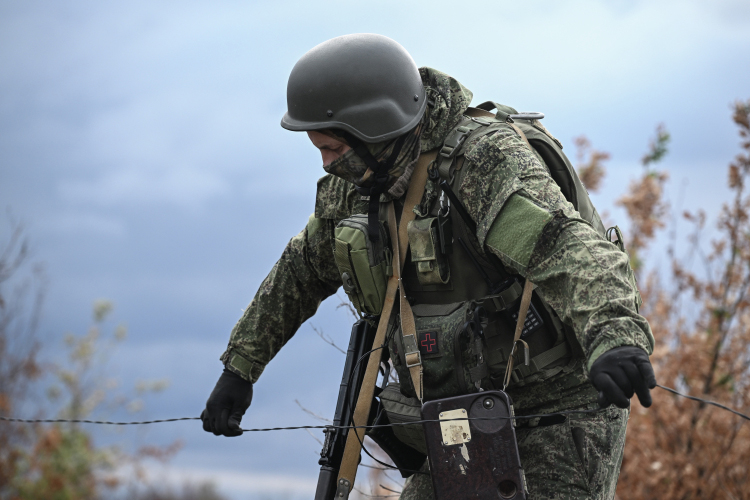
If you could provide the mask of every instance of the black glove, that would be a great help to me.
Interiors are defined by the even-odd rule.
[[[241,419],[251,402],[253,384],[225,368],[210,396],[200,417],[203,422],[203,429],[208,432],[212,432],[216,435],[233,436],[238,436],[242,434],[240,427]]]
[[[599,392],[598,401],[600,407],[606,407],[613,404],[621,408],[627,408],[634,393],[638,395],[641,406],[650,407],[652,403],[650,392],[656,385],[655,375],[647,354],[642,348],[631,346],[622,346],[607,351],[598,358],[592,365],[589,376],[592,383]]]

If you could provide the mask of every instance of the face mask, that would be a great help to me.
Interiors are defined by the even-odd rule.
[[[341,178],[354,184],[358,187],[368,187],[372,184],[371,180],[373,173],[367,166],[361,158],[357,155],[353,149],[351,149],[329,164],[323,167],[326,172]]]
[[[348,181],[361,188],[371,188],[374,183],[374,173],[357,154],[353,148],[323,168],[325,171]],[[392,166],[387,173],[388,179],[385,185],[389,188],[402,184],[402,178],[406,175],[410,175],[416,161],[420,153],[420,138],[423,121],[412,130],[408,132],[399,151],[396,151],[397,157]],[[394,153],[398,142],[398,138],[387,142],[382,143],[366,144],[368,150],[379,163],[384,164]],[[404,193],[405,187],[401,193],[389,193],[396,198]]]

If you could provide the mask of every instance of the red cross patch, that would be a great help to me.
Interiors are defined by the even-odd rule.
[[[427,356],[437,354],[439,354],[439,346],[437,336],[437,332],[419,332],[418,335],[419,350],[423,356]]]

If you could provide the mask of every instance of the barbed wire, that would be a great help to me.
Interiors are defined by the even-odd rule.
[[[544,414],[488,417],[470,417],[450,419],[429,419],[385,424],[356,426],[352,425],[314,425],[262,428],[240,429],[244,432],[265,432],[287,430],[316,429],[374,429],[379,428],[451,421],[476,420],[528,420],[553,416],[563,416],[573,414],[591,414],[606,411],[606,407],[587,410],[568,410]],[[201,420],[200,417],[186,417],[144,421],[118,422],[82,419],[25,419],[0,416],[0,421],[20,423],[79,423],[122,426],[129,425],[142,425],[182,421]],[[657,384],[656,387],[681,397],[695,401],[711,405],[732,413],[750,422],[750,416],[716,402],[682,393],[672,388]]]
[[[185,417],[157,420],[143,421],[121,422],[104,421],[81,419],[25,419],[4,417],[0,416],[0,420],[4,421],[22,423],[84,423],[93,424],[114,425],[118,425],[122,426],[127,425],[142,425],[160,423],[193,420],[201,420],[200,417]]]

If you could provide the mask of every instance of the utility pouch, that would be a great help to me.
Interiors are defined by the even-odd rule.
[[[391,383],[386,386],[379,396],[380,401],[389,421],[395,424],[404,424],[421,420],[421,404],[416,397],[408,397],[402,394],[399,383]],[[393,432],[398,439],[405,444],[426,455],[427,449],[422,426],[418,424],[412,425],[394,425],[392,428]]]
[[[511,398],[503,391],[484,391],[478,393],[427,402],[422,406],[422,419],[431,421],[423,423],[433,486],[436,500],[467,500],[472,499],[525,500],[528,495],[524,472],[521,465],[513,420],[513,408]]]
[[[344,290],[354,306],[360,314],[380,315],[383,307],[388,278],[392,273],[392,254],[388,234],[383,223],[379,221],[378,229],[380,237],[374,244],[368,236],[368,218],[366,214],[352,216],[341,221],[335,229],[335,260],[341,276]]]
[[[407,228],[412,263],[416,264],[418,280],[423,285],[447,284],[450,278],[450,267],[444,253],[445,243],[441,244],[438,217],[433,217],[410,221]]]

